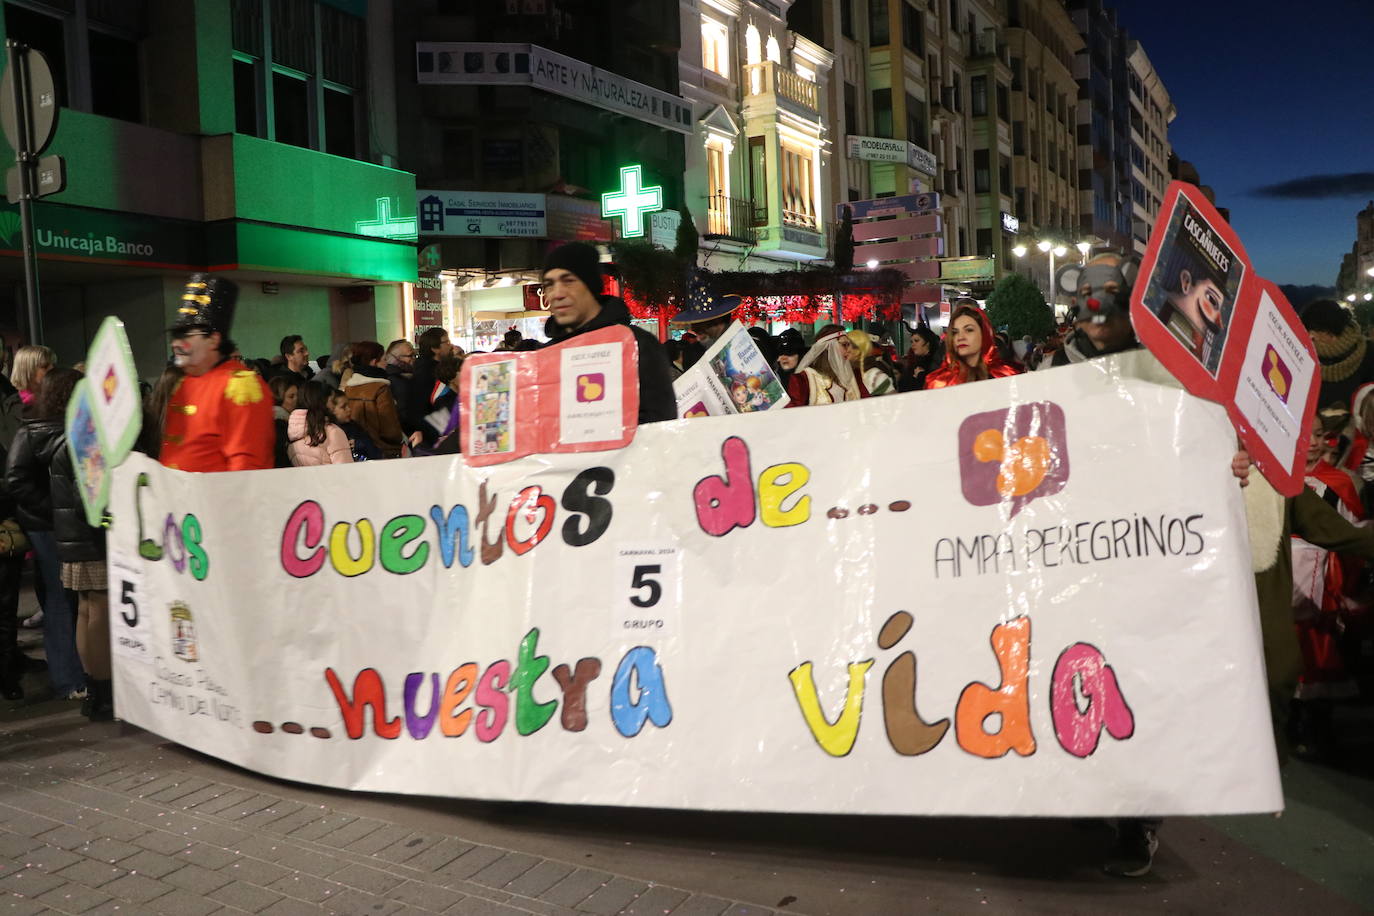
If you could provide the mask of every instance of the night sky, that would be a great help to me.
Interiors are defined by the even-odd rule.
[[[1118,11],[1120,23],[1143,45],[1176,105],[1178,116],[1169,129],[1169,139],[1177,155],[1196,164],[1203,182],[1215,188],[1218,206],[1230,207],[1232,223],[1260,274],[1277,283],[1334,285],[1342,254],[1349,251],[1355,239],[1355,215],[1374,195],[1374,31],[1374,0],[1225,0],[1108,0]]]

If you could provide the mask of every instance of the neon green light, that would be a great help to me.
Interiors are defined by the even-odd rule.
[[[635,238],[644,236],[644,215],[663,209],[663,192],[660,186],[643,187],[641,165],[621,167],[621,190],[602,194],[602,218],[620,216],[622,221],[621,235],[626,238]]]
[[[357,234],[371,237],[393,239],[416,239],[418,235],[417,219],[413,217],[404,217],[392,218],[391,213],[392,198],[388,197],[376,198],[376,219],[359,221],[355,224]]]

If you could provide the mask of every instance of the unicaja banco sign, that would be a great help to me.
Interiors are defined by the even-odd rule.
[[[72,207],[40,201],[35,206],[34,243],[39,256],[46,258],[119,262],[166,267],[203,267],[205,262],[204,233],[200,225],[133,214]],[[11,208],[0,206],[0,250],[17,252],[23,249],[19,215]]]

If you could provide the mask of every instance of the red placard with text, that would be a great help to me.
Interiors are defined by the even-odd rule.
[[[1275,284],[1257,275],[1237,235],[1195,185],[1174,181],[1167,191],[1132,294],[1131,317],[1137,336],[1183,384],[1190,393],[1225,405],[1244,445],[1265,477],[1284,496],[1295,496],[1302,488],[1309,439],[1319,390],[1319,364],[1310,339],[1290,304]]]
[[[486,353],[470,356],[464,361],[459,380],[461,450],[470,466],[494,465],[536,453],[597,451],[622,448],[634,440],[639,406],[637,345],[631,330],[623,325],[581,334],[566,342],[535,351]]]

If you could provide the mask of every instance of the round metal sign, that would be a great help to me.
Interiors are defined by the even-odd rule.
[[[56,126],[58,106],[52,73],[43,54],[35,49],[20,52],[10,47],[0,84],[0,127],[12,149],[18,150],[20,145],[17,115],[14,102],[14,68],[17,59],[23,58],[27,65],[26,91],[30,113],[29,152],[35,155],[42,152],[51,141]]]

